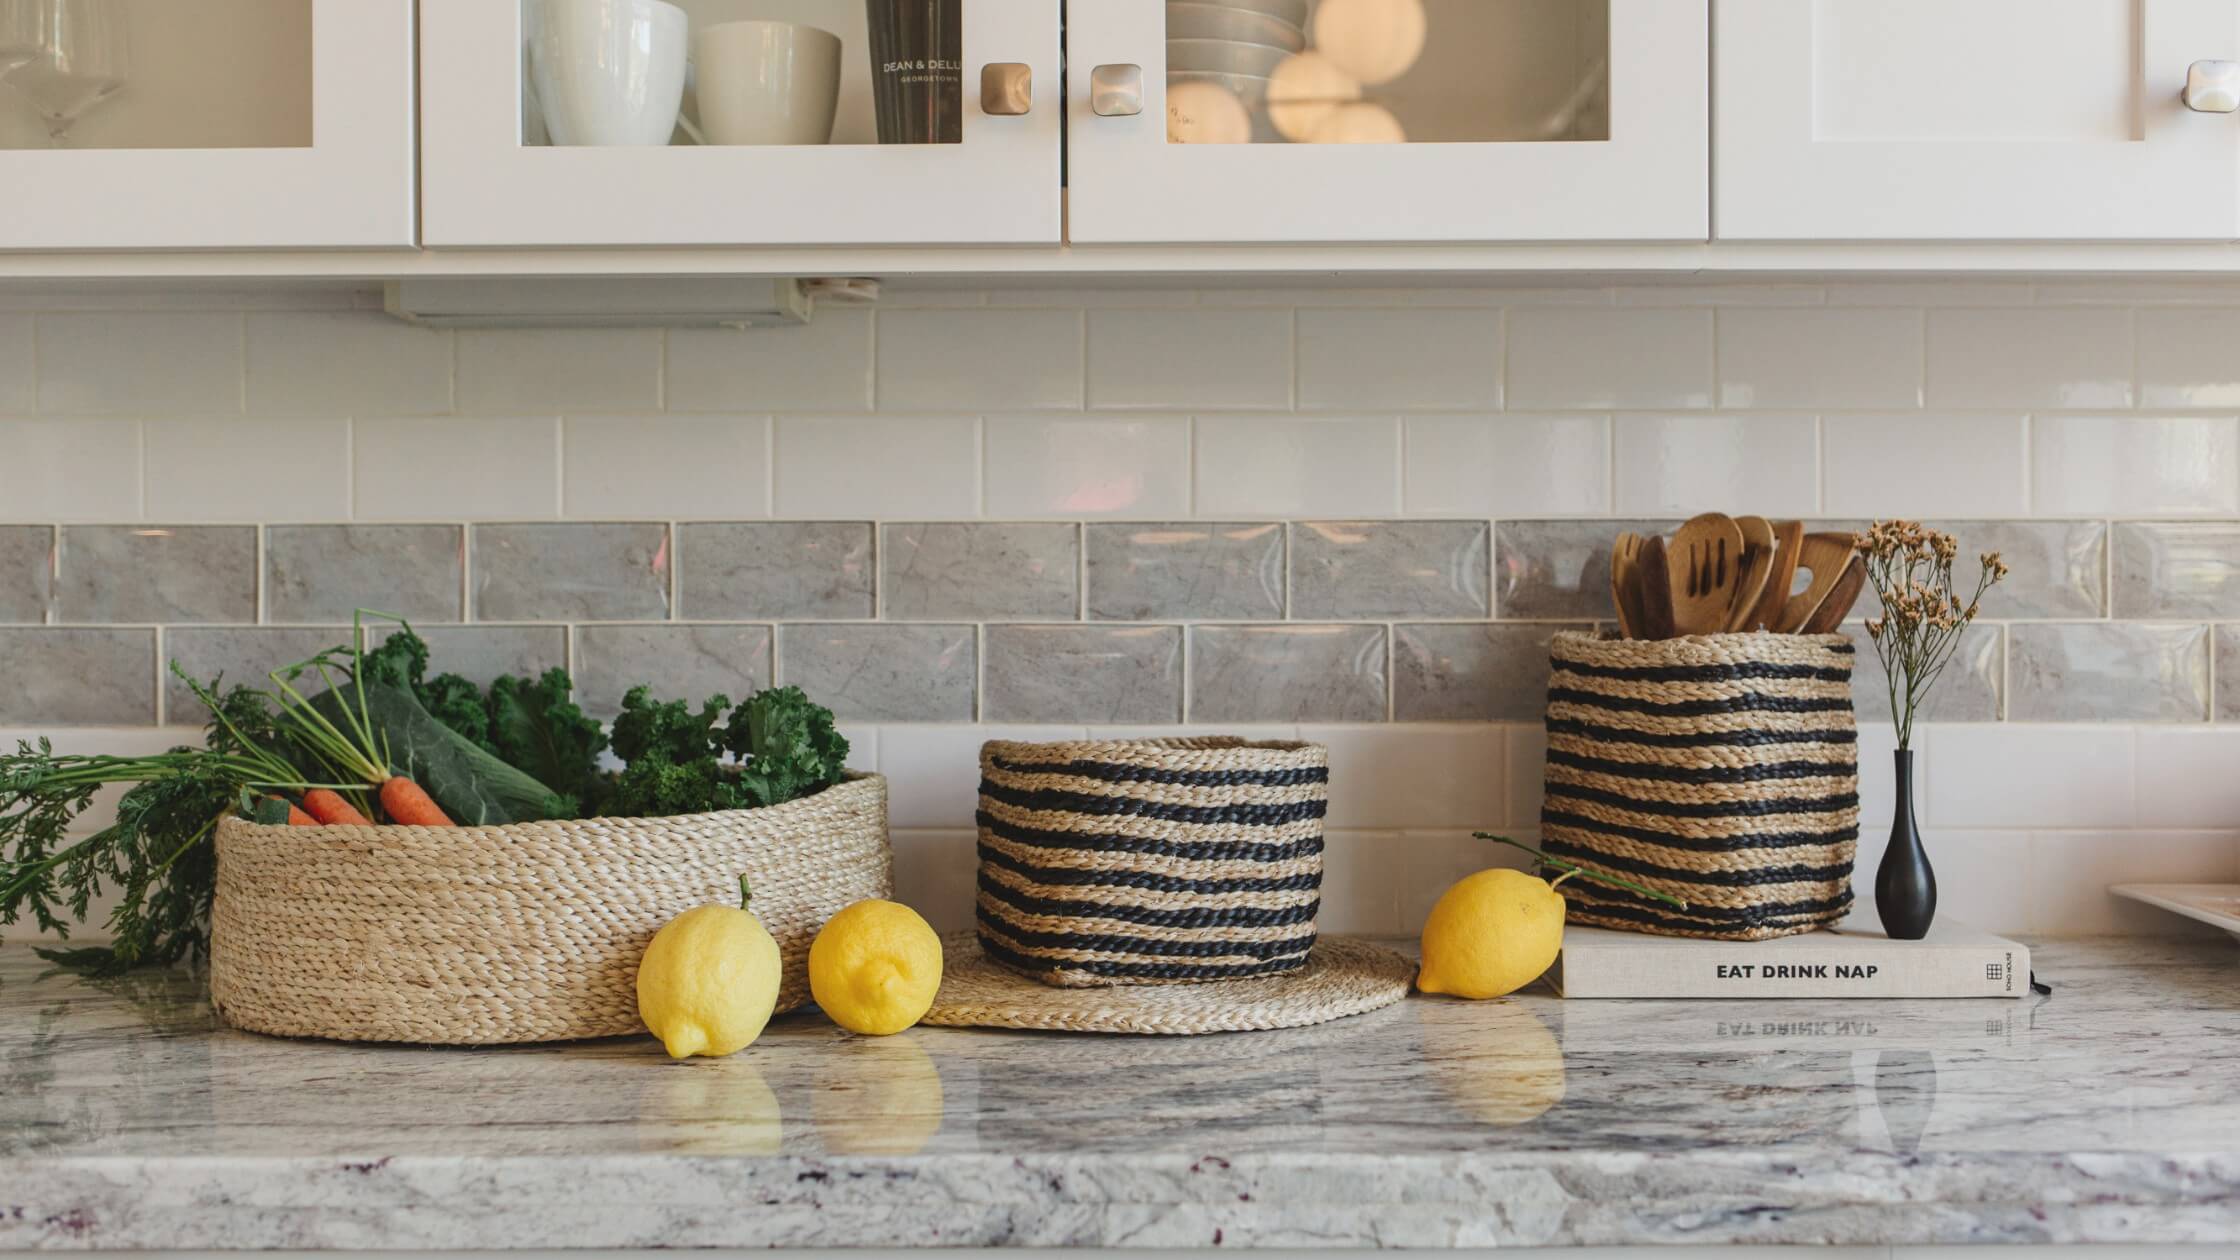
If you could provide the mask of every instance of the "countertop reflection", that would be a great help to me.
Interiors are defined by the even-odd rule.
[[[183,971],[99,983],[56,974],[20,945],[0,950],[0,1249],[873,1245],[1301,1246],[1724,1242],[2240,1241],[2240,954],[2222,942],[2104,940],[2044,943],[2033,956],[2052,998],[1931,1002],[1561,1002],[1540,992],[1496,1004],[1424,999],[1312,1029],[1192,1038],[1115,1038],[924,1028],[883,1040],[848,1037],[813,1013],[786,1017],[738,1057],[672,1064],[649,1038],[486,1051],[289,1042],[223,1029]]]

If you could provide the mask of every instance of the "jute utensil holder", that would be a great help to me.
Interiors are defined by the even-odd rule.
[[[1227,738],[1043,743],[988,742],[981,751],[977,935],[987,957],[1046,984],[1063,987],[1170,984],[1282,975],[1304,967],[1316,939],[1328,778],[1326,749],[1307,743],[1257,743]]]
[[[218,829],[210,982],[213,1003],[227,1023],[257,1032],[351,1040],[487,1045],[599,1037],[640,1031],[635,992],[636,966],[652,934],[676,914],[702,903],[736,904],[741,874],[751,881],[753,911],[776,939],[784,962],[779,1011],[807,1000],[806,955],[816,931],[837,911],[858,900],[892,894],[884,778],[856,774],[818,794],[768,808],[665,818],[601,818],[465,828],[267,826],[229,818]]]
[[[1841,919],[1852,905],[1851,875],[1858,832],[1856,729],[1850,686],[1854,646],[1842,635],[1728,634],[1632,641],[1562,631],[1552,641],[1542,845],[1547,853],[1644,884],[1689,903],[1686,911],[1623,889],[1579,879],[1564,881],[1570,921],[1665,935],[1744,940],[1772,938],[1811,930]]]

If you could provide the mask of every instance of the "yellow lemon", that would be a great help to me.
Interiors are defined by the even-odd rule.
[[[746,878],[741,879],[741,906],[703,905],[682,913],[656,933],[641,960],[636,983],[640,1018],[674,1058],[730,1055],[752,1043],[761,1033],[773,1013],[780,981],[781,959],[775,940],[747,908],[749,896]]]
[[[888,1035],[914,1026],[930,1007],[941,982],[943,963],[940,938],[920,915],[900,903],[874,899],[855,902],[828,921],[813,941],[808,960],[811,991],[818,1004],[839,1026],[864,1035]]]
[[[1535,980],[1553,964],[1561,948],[1565,903],[1548,882],[1523,871],[1495,868],[1467,876],[1448,889],[1430,911],[1422,933],[1422,965],[1417,984],[1421,991],[1478,999],[1500,997]]]

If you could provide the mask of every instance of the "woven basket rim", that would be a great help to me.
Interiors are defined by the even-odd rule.
[[[220,820],[220,827],[239,834],[282,833],[312,838],[335,832],[357,837],[449,839],[455,843],[462,838],[504,838],[510,835],[546,834],[555,829],[597,825],[605,829],[658,829],[685,819],[702,820],[750,817],[762,822],[782,824],[796,815],[807,814],[810,802],[828,803],[864,792],[874,785],[884,792],[884,775],[850,770],[842,781],[812,794],[775,805],[744,810],[712,811],[687,815],[626,817],[622,816],[531,820],[502,824],[447,827],[426,827],[392,824],[351,824],[308,826],[296,824],[266,824],[230,815]]]
[[[1728,645],[1768,640],[1825,646],[1856,643],[1850,635],[1838,632],[1814,635],[1768,631],[1729,632],[1695,635],[1677,635],[1659,639],[1630,638],[1610,629],[1586,630],[1557,630],[1554,639],[1603,644],[1628,644],[1647,650],[1658,644],[1695,645]]]
[[[1100,750],[1110,753],[1142,752],[1146,753],[1169,752],[1181,753],[1219,751],[1262,752],[1274,755],[1312,754],[1326,751],[1322,744],[1303,740],[1264,740],[1233,736],[1177,736],[1128,739],[1035,741],[989,740],[982,744],[983,755],[1036,754],[1046,758],[1051,750]]]

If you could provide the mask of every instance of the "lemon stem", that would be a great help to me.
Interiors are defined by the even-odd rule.
[[[1550,890],[1558,889],[1564,881],[1574,877],[1580,873],[1577,869],[1562,874],[1550,882]]]
[[[1598,882],[1626,889],[1641,895],[1665,902],[1683,910],[1688,908],[1686,902],[1674,896],[1647,887],[1636,882],[1598,872],[1559,858],[1552,857],[1512,839],[1483,832],[1473,832],[1473,837],[1510,846],[1532,855],[1541,866],[1565,872],[1551,887],[1574,875]]]
[[[748,909],[751,898],[751,890],[749,884],[749,877],[743,873],[739,878],[740,898],[740,908],[744,910]]]

